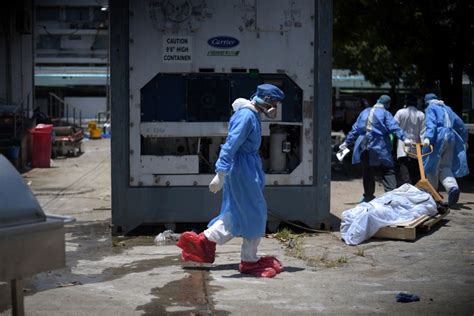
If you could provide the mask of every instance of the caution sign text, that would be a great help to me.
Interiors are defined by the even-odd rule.
[[[191,37],[187,36],[163,36],[163,48],[162,61],[165,63],[192,63],[192,46]]]

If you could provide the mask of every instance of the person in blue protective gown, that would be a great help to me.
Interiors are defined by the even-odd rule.
[[[448,203],[451,207],[458,202],[460,194],[459,187],[455,178],[466,176],[469,172],[467,162],[466,150],[468,137],[468,132],[462,120],[453,112],[451,108],[442,101],[433,93],[426,94],[424,100],[427,107],[425,110],[426,120],[426,131],[423,143],[425,147],[433,145],[433,153],[424,157],[424,166],[427,177],[432,185],[437,188],[440,181],[448,194]]]
[[[390,107],[391,99],[388,95],[382,95],[374,106],[366,109],[361,112],[344,142],[339,147],[342,151],[355,143],[352,159],[352,164],[361,164],[363,173],[363,185],[364,189],[363,202],[368,202],[375,198],[374,194],[375,190],[375,176],[377,172],[382,174],[384,190],[387,192],[396,188],[396,179],[394,166],[391,151],[390,133],[394,134],[407,145],[411,144],[410,140],[406,138],[405,134],[394,119],[391,113],[386,110]]]
[[[261,257],[257,256],[257,249],[261,239],[265,232],[267,217],[267,207],[263,192],[265,181],[265,177],[259,152],[261,141],[261,128],[260,113],[274,119],[284,97],[284,92],[272,84],[262,84],[257,87],[257,91],[250,100],[239,98],[233,102],[232,107],[235,112],[230,119],[228,136],[225,143],[221,147],[219,157],[215,165],[216,169],[216,174],[209,185],[210,192],[216,193],[223,188],[223,196],[220,214],[209,223],[208,229],[199,235],[193,232],[184,232],[176,245],[182,249],[182,260],[199,262],[212,263],[215,258],[216,244],[224,244],[236,236],[241,236],[243,240],[241,251],[241,261],[239,268],[240,272],[262,277],[273,277],[284,269],[279,260],[272,256]]]

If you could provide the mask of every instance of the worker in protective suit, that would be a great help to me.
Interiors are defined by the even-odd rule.
[[[433,93],[425,94],[424,102],[427,107],[425,110],[426,120],[426,129],[425,138],[423,143],[426,148],[431,144],[433,147],[433,153],[424,157],[424,167],[428,179],[433,186],[437,188],[440,181],[448,194],[448,203],[450,206],[454,205],[458,202],[460,194],[459,187],[455,178],[464,176],[469,173],[467,162],[466,150],[468,137],[468,132],[462,120],[453,112],[451,108],[442,101]]]
[[[272,119],[276,117],[277,110],[281,105],[284,94],[278,87],[268,84],[262,84],[257,87],[257,91],[249,100],[241,98],[235,100],[232,106],[235,112],[230,119],[228,135],[225,144],[221,146],[219,157],[215,165],[216,169],[216,175],[209,185],[210,192],[216,193],[223,188],[223,196],[220,214],[209,223],[208,229],[199,235],[193,232],[184,232],[176,245],[182,249],[182,260],[206,263],[213,263],[215,258],[216,244],[222,245],[238,235],[244,239],[241,250],[241,262],[239,266],[240,272],[261,277],[272,277],[284,270],[278,259],[270,256],[262,257],[257,256],[257,249],[261,239],[265,232],[267,217],[267,207],[263,192],[265,182],[259,150],[261,141],[261,129],[260,112]]]
[[[394,117],[395,121],[399,124],[400,128],[404,131],[406,137],[414,143],[421,143],[424,138],[425,128],[425,116],[423,112],[417,109],[417,100],[415,96],[411,95],[407,95],[405,105],[402,109],[398,110]],[[403,141],[398,140],[397,149],[398,173],[400,184],[408,183],[414,185],[420,180],[420,171],[417,159],[408,156],[405,150],[405,145]]]
[[[344,142],[339,147],[342,151],[355,142],[352,160],[353,164],[361,164],[363,172],[363,185],[364,189],[363,202],[368,202],[375,198],[374,194],[375,190],[375,173],[382,173],[384,190],[387,192],[396,188],[396,180],[393,159],[392,160],[391,149],[390,134],[393,133],[407,145],[411,143],[388,110],[392,99],[387,95],[382,95],[374,106],[366,109],[361,112]]]

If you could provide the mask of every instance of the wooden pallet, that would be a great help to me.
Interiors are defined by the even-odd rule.
[[[419,228],[424,232],[428,232],[437,224],[443,219],[450,213],[450,210],[448,208],[445,213],[441,214],[437,214],[436,216],[432,217],[426,221],[422,223]]]
[[[432,217],[425,215],[411,221],[391,226],[381,228],[373,237],[377,238],[388,239],[403,240],[407,240],[411,241],[416,240],[417,236],[417,230],[426,232],[431,230],[432,227],[438,223],[445,217],[449,214],[449,208],[445,213],[441,214],[437,214],[436,216]]]

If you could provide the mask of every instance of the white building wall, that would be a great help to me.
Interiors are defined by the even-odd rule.
[[[79,110],[82,111],[82,119],[91,119],[95,118],[98,113],[106,111],[106,97],[65,97],[65,102],[76,109],[76,116],[79,116]],[[70,112],[70,116],[72,116],[72,112]]]

